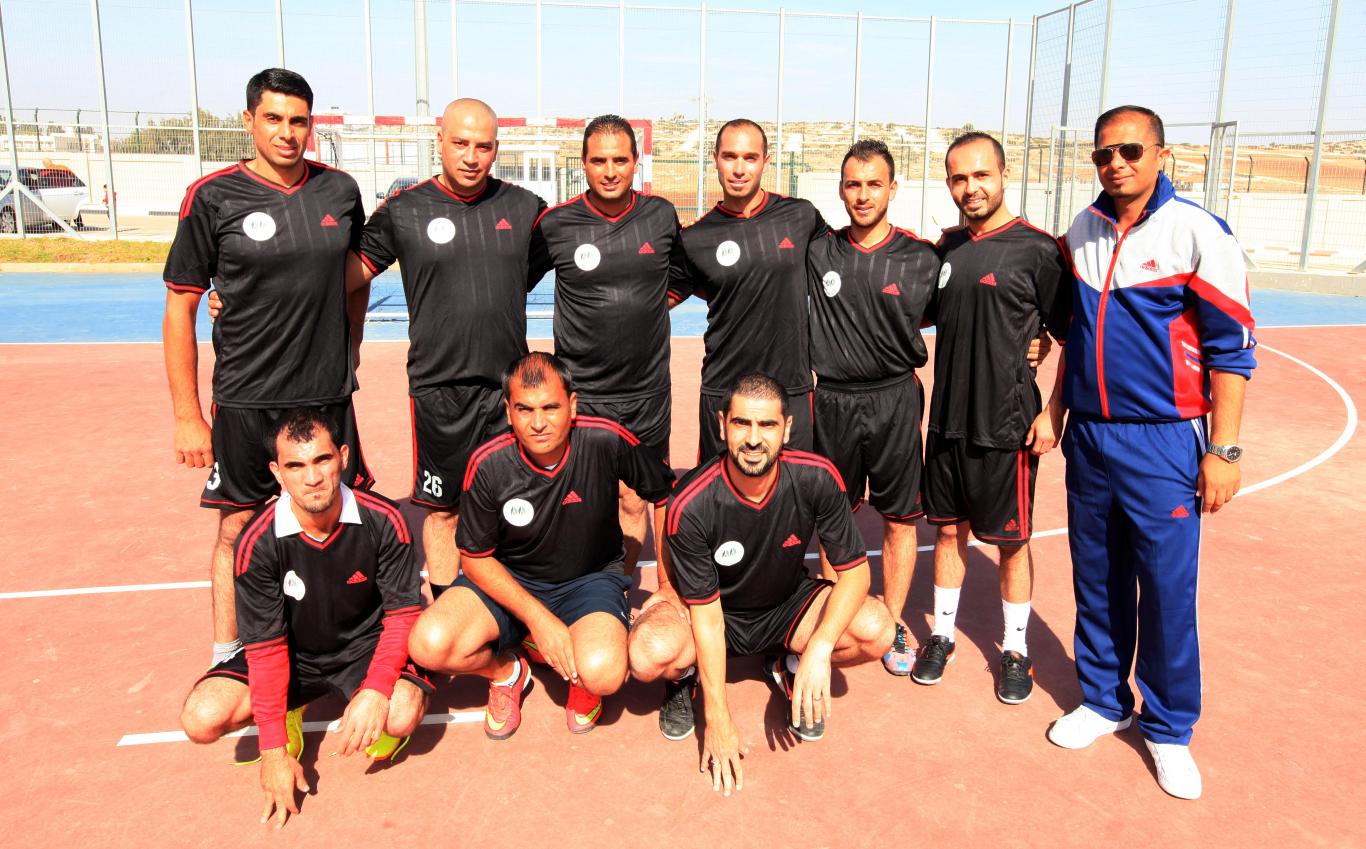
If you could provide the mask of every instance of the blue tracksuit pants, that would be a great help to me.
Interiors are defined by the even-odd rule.
[[[1204,419],[1157,423],[1123,423],[1074,418],[1068,422],[1062,445],[1066,463],[1069,533],[1077,613],[1075,635],[1076,667],[1085,705],[1111,720],[1121,720],[1133,711],[1135,700],[1128,682],[1132,669],[1144,702],[1139,724],[1145,737],[1159,743],[1188,743],[1202,706],[1196,604],[1201,509],[1196,491],[1199,464],[1205,452]]]

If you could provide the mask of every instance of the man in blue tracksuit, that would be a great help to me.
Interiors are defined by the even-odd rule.
[[[1253,329],[1242,253],[1224,221],[1178,196],[1162,170],[1168,156],[1160,117],[1144,107],[1120,106],[1099,116],[1092,159],[1105,192],[1073,221],[1064,241],[1074,274],[1074,315],[1065,349],[1062,401],[1070,415],[1063,443],[1077,615],[1074,653],[1084,703],[1052,726],[1049,740],[1065,748],[1081,748],[1131,724],[1135,698],[1127,683],[1137,650],[1136,679],[1144,701],[1139,723],[1164,791],[1184,799],[1200,796],[1201,777],[1187,746],[1201,705],[1196,599],[1201,512],[1218,512],[1240,486],[1238,434],[1246,382],[1255,366]]]

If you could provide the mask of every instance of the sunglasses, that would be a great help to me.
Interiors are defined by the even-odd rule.
[[[1161,146],[1156,144],[1152,145],[1145,145],[1135,142],[1130,142],[1097,149],[1092,151],[1091,160],[1096,167],[1103,167],[1112,163],[1116,151],[1125,161],[1132,162],[1140,160],[1148,148]]]

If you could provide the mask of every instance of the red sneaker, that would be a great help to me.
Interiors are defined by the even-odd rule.
[[[529,636],[523,640],[521,645],[525,657],[529,659],[532,663],[545,666],[549,665],[546,659],[540,651],[538,647]]]
[[[595,727],[601,714],[602,699],[578,685],[571,682],[565,710],[568,731],[576,734],[587,733]]]
[[[521,718],[520,707],[524,694],[532,686],[529,665],[526,659],[519,656],[520,672],[516,681],[508,686],[490,682],[489,695],[484,718],[484,729],[487,737],[493,740],[505,740],[514,734],[520,725]]]

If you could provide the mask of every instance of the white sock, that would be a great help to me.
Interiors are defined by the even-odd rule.
[[[1014,651],[1024,656],[1028,656],[1026,636],[1027,625],[1031,612],[1031,602],[1015,603],[1002,601],[1004,625],[1003,652]]]
[[[790,652],[786,657],[785,661],[787,670],[791,673],[795,675],[798,671],[800,659],[798,655]]]
[[[515,684],[520,677],[521,669],[520,658],[514,658],[514,665],[511,674],[506,680],[493,682],[497,685],[502,686],[511,686]]]
[[[243,645],[239,639],[227,642],[213,642],[213,665],[215,666],[233,657],[242,649]]]
[[[956,615],[961,591],[961,587],[948,588],[935,585],[934,590],[934,622],[933,635],[946,637],[950,640],[954,640]]]

